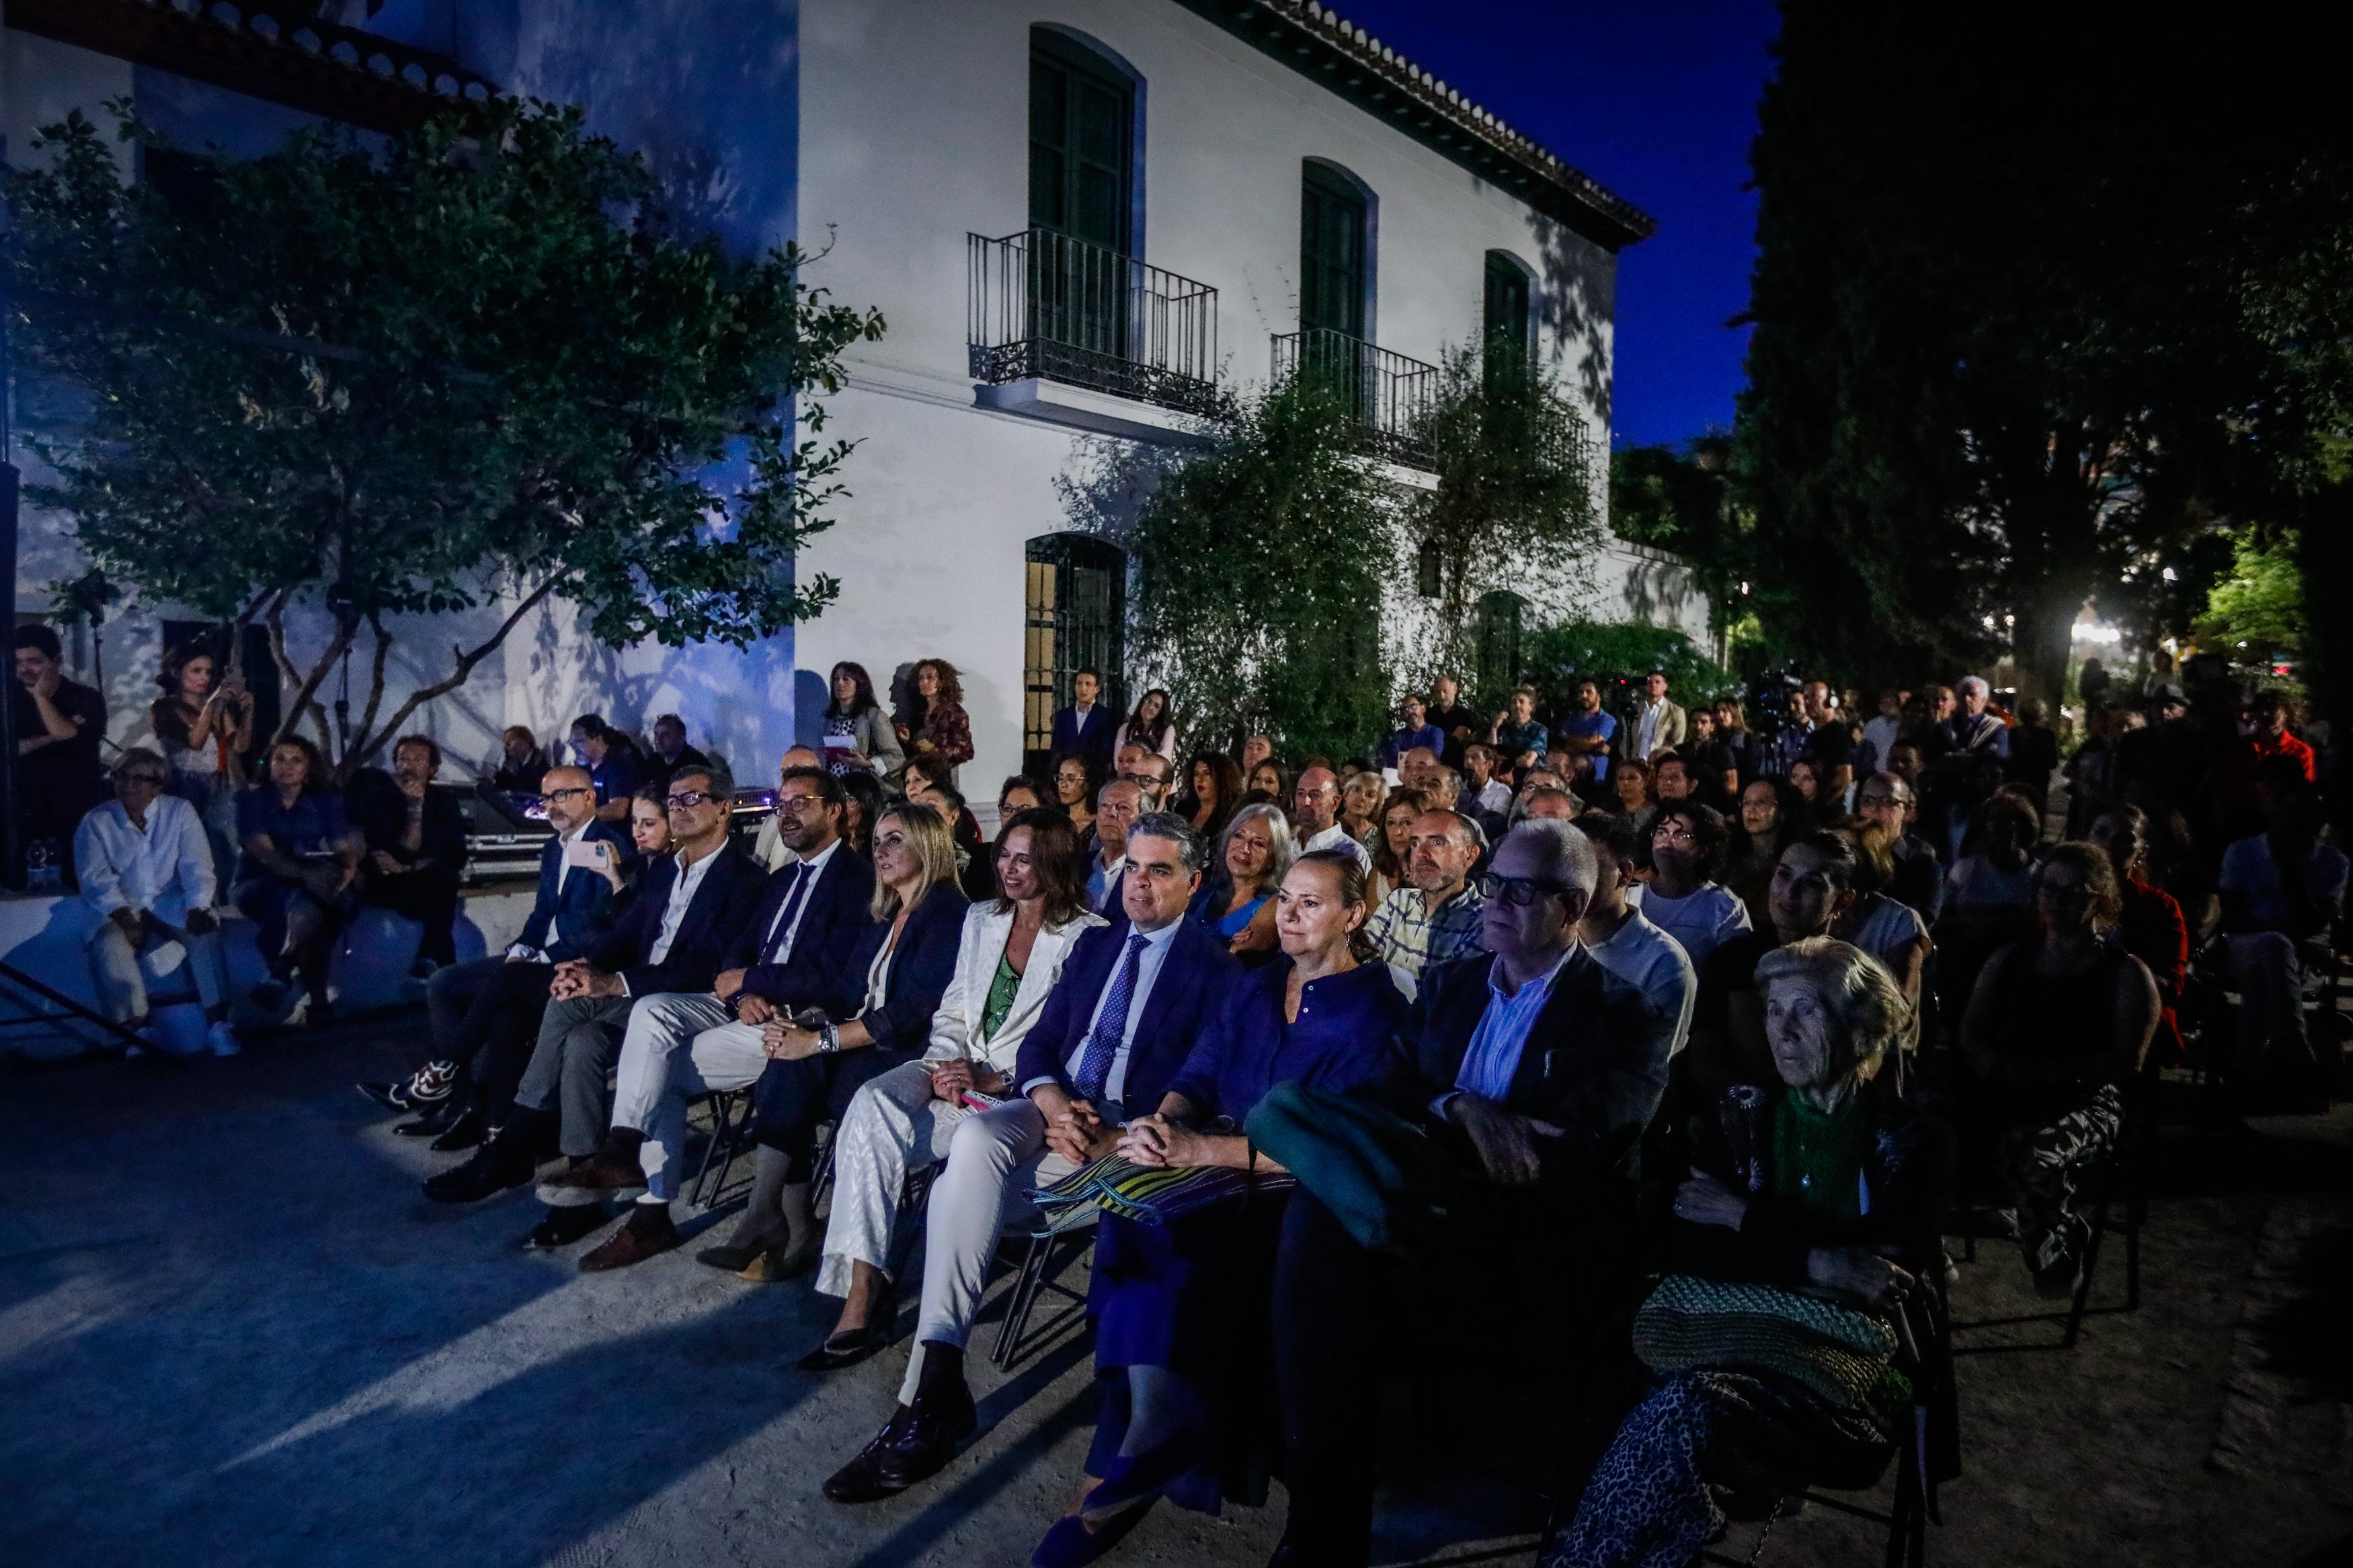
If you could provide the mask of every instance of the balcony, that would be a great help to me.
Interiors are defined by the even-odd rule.
[[[1217,290],[1105,247],[1040,227],[997,238],[968,235],[969,287],[968,353],[971,375],[988,388],[1038,381],[1054,382],[1200,417],[1217,415],[1222,403],[1217,384]]]
[[[1313,329],[1272,337],[1272,371],[1278,383],[1294,374],[1320,383],[1339,399],[1355,426],[1359,450],[1368,457],[1423,470],[1435,469],[1435,458],[1420,428],[1436,395],[1438,367],[1375,346],[1345,333],[1329,329]]]

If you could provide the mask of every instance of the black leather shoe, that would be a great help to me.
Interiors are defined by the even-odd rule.
[[[821,1489],[829,1500],[845,1504],[858,1504],[881,1500],[903,1489],[884,1480],[881,1472],[880,1455],[904,1440],[913,1425],[913,1414],[908,1406],[899,1405],[882,1431],[841,1468],[823,1482]]]
[[[551,1209],[521,1244],[525,1251],[561,1248],[591,1235],[610,1221],[612,1215],[604,1205],[569,1205]]]
[[[954,1458],[958,1443],[976,1430],[976,1413],[968,1389],[958,1384],[952,1394],[917,1394],[905,1435],[877,1456],[878,1478],[894,1489],[903,1489],[941,1471]]]
[[[437,1152],[454,1152],[480,1146],[486,1134],[483,1114],[480,1110],[470,1110],[448,1121],[428,1147]]]
[[[816,1373],[828,1373],[847,1368],[869,1359],[888,1344],[888,1332],[879,1325],[871,1324],[860,1329],[846,1331],[831,1335],[818,1348],[801,1358],[797,1364],[800,1370]]]
[[[462,1164],[429,1179],[422,1184],[426,1197],[448,1203],[470,1203],[531,1182],[536,1166],[523,1140],[502,1137],[495,1131],[488,1135],[473,1156]]]

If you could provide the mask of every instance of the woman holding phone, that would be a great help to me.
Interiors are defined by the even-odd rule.
[[[173,771],[167,792],[193,805],[205,826],[217,870],[230,868],[236,846],[235,794],[246,782],[245,754],[253,744],[254,708],[240,674],[233,670],[222,678],[215,657],[199,644],[168,653],[161,668],[159,682],[166,694],[150,704],[149,721]]]
[[[830,676],[831,701],[824,712],[824,758],[828,768],[839,775],[857,768],[884,774],[896,773],[904,764],[904,752],[889,713],[879,704],[869,672],[859,662],[842,661],[833,666]]]

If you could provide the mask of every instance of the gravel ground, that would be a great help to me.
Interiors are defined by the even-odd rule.
[[[851,1511],[824,1501],[817,1486],[886,1415],[902,1364],[898,1351],[828,1380],[792,1368],[832,1316],[802,1285],[751,1288],[675,1256],[606,1277],[514,1247],[537,1213],[526,1192],[460,1211],[425,1203],[414,1184],[445,1161],[400,1138],[349,1085],[412,1066],[422,1019],[396,1016],[188,1069],[115,1063],[0,1075],[13,1135],[0,1162],[13,1202],[0,1211],[0,1554],[5,1564],[1018,1564],[1073,1489],[1093,1415],[1084,1347],[1067,1338],[1013,1372],[979,1380],[985,1434],[942,1478],[887,1504]],[[1966,1477],[1947,1489],[1933,1563],[2315,1564],[2353,1561],[2353,1107],[2329,1120],[2261,1123],[2253,1133],[2168,1131],[2159,1145],[2138,1312],[2096,1315],[2074,1352],[2030,1348],[2052,1325],[1974,1330],[1962,1337]],[[1479,1412],[1434,1433],[1400,1413],[1398,1440],[1442,1447],[1441,1481],[1384,1490],[1377,1561],[1524,1562],[1541,1509],[1462,1457]],[[1122,1563],[1259,1564],[1280,1535],[1281,1489],[1266,1510],[1229,1509],[1222,1521],[1158,1510],[1112,1560]],[[1763,1562],[1876,1563],[1873,1528],[1817,1507],[1778,1526]],[[1985,1245],[1955,1291],[1964,1321],[2039,1310],[2013,1252]],[[2121,1293],[2121,1248],[2103,1267],[2099,1300]],[[1753,1530],[1725,1547],[1746,1559]]]

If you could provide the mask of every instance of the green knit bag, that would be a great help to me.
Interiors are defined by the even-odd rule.
[[[1708,1367],[1768,1371],[1794,1379],[1841,1409],[1889,1407],[1908,1398],[1908,1386],[1892,1366],[1898,1341],[1892,1326],[1859,1310],[1768,1285],[1721,1282],[1680,1274],[1666,1277],[1639,1310],[1633,1324],[1633,1347],[1645,1364],[1663,1373]]]

